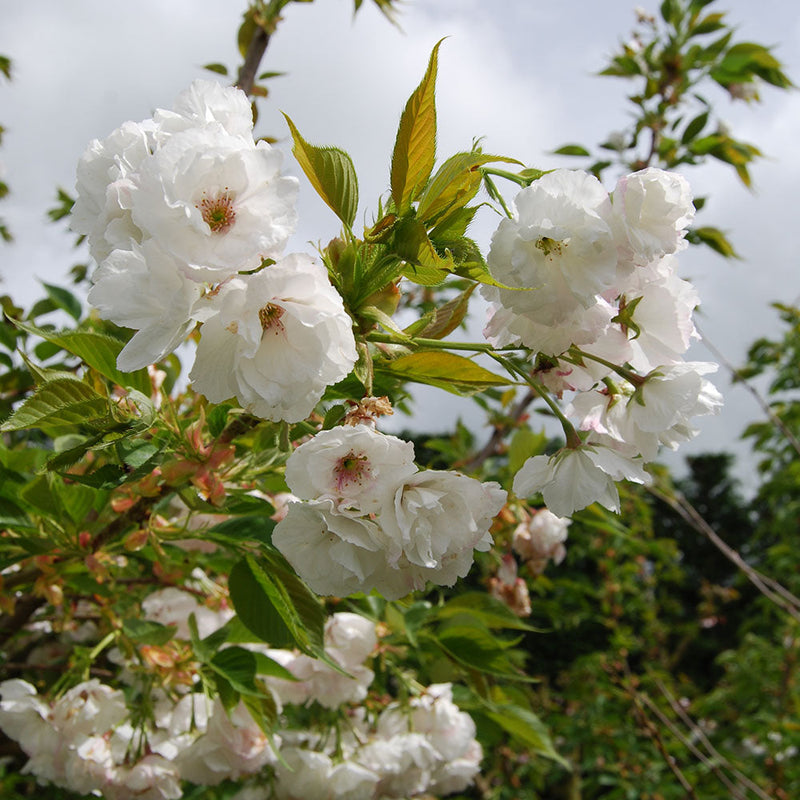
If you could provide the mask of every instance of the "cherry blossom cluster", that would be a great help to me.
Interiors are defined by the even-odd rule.
[[[685,233],[695,214],[689,187],[684,178],[652,167],[621,178],[610,196],[595,177],[580,171],[554,170],[518,192],[511,217],[501,222],[493,237],[488,262],[495,278],[507,288],[483,287],[484,295],[492,303],[485,335],[494,346],[522,344],[533,351],[535,379],[559,397],[565,392],[575,393],[566,413],[585,434],[551,457],[537,456],[529,460],[515,478],[514,491],[524,497],[540,491],[549,509],[562,518],[596,500],[614,511],[620,507],[615,480],[647,481],[643,463],[654,458],[660,444],[674,447],[695,435],[689,419],[718,411],[721,395],[704,376],[717,368],[711,363],[682,360],[696,332],[691,317],[699,298],[689,283],[677,277],[675,254],[686,246]]]
[[[275,791],[252,787],[242,794],[254,797],[394,798],[415,796],[432,791],[443,794],[466,789],[478,771],[482,754],[471,718],[454,705],[449,685],[433,685],[402,707],[392,702],[371,719],[362,705],[375,674],[366,665],[377,647],[375,625],[357,613],[335,613],[325,625],[325,652],[342,670],[306,655],[255,644],[247,646],[284,666],[297,680],[264,676],[264,684],[272,693],[282,717],[277,730],[269,740],[242,704],[229,711],[197,689],[199,677],[195,671],[184,685],[154,690],[147,704],[152,707],[151,719],[137,717],[123,692],[94,679],[82,682],[49,703],[29,682],[15,679],[0,683],[0,726],[30,757],[25,769],[42,782],[50,782],[81,794],[100,793],[109,800],[176,800],[182,796],[182,781],[209,786],[228,780],[270,776]],[[172,587],[150,595],[143,606],[146,618],[169,624],[185,624],[185,613],[200,605],[186,592]],[[347,724],[338,736],[339,746],[335,753],[330,732],[292,727],[292,708],[316,704],[347,711]],[[225,612],[205,615],[203,635],[222,626],[230,616]],[[137,686],[133,664],[119,674],[129,687]],[[163,669],[167,659],[149,660],[145,655],[141,662]],[[177,630],[176,639],[188,639],[188,630]]]
[[[72,229],[87,236],[91,254],[98,263],[88,300],[104,318],[136,331],[118,357],[119,369],[130,371],[155,363],[174,350],[198,323],[202,323],[201,340],[191,378],[196,388],[215,403],[236,397],[244,408],[266,419],[295,422],[308,417],[327,386],[347,376],[357,359],[352,323],[322,264],[307,254],[282,255],[296,224],[297,179],[280,175],[282,154],[264,141],[254,141],[251,108],[244,92],[209,81],[196,81],[176,99],[172,110],[157,109],[152,118],[140,123],[127,122],[102,141],[93,141],[78,163],[77,196],[72,215]]]
[[[287,460],[285,478],[292,493],[302,502],[290,503],[286,517],[274,528],[272,541],[311,588],[319,594],[341,596],[377,589],[386,599],[399,599],[429,583],[450,586],[470,571],[474,550],[487,551],[492,543],[489,526],[506,501],[506,492],[495,482],[482,482],[453,471],[421,470],[414,464],[414,444],[376,431],[371,425],[358,423],[321,431],[296,449]]]

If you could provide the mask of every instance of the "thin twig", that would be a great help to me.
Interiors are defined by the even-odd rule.
[[[671,707],[689,729],[692,734],[696,736],[706,748],[711,758],[730,771],[734,777],[758,796],[762,800],[774,800],[771,796],[765,793],[760,787],[739,771],[723,756],[716,749],[700,727],[689,716],[681,705],[662,682],[656,678],[656,685]],[[711,768],[719,778],[718,768],[712,764]]]
[[[695,327],[700,335],[703,343],[709,351],[731,374],[735,382],[740,384],[751,394],[770,421],[780,431],[796,452],[800,455],[800,441],[788,427],[772,409],[767,401],[760,393],[722,353],[708,338],[695,322]]]
[[[746,800],[746,795],[742,794],[740,790],[704,753],[685,737],[682,733],[649,696],[640,693],[640,698],[657,717],[662,724],[694,755],[707,767],[712,771],[715,775],[728,789],[731,793],[731,797],[735,800]]]
[[[798,622],[800,622],[800,600],[777,581],[762,574],[749,565],[738,552],[725,543],[688,500],[680,493],[674,490],[668,492],[655,486],[648,486],[648,491],[671,507],[695,530],[708,538],[726,558],[739,568],[756,588],[768,599],[787,613]]]

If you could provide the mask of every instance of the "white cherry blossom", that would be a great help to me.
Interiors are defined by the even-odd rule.
[[[117,365],[121,370],[130,371],[145,367],[160,360],[170,353],[181,343],[196,324],[194,309],[202,293],[202,286],[186,278],[181,269],[181,264],[164,251],[151,239],[139,245],[132,241],[130,249],[112,251],[93,274],[93,285],[87,299],[98,311],[101,317],[137,331],[119,354]]]
[[[275,421],[297,422],[307,417],[321,398],[325,388],[347,376],[357,359],[351,319],[344,309],[341,298],[329,282],[325,268],[307,255],[293,254],[255,274],[236,277],[223,284],[198,312],[205,318],[194,366],[189,376],[195,388],[213,402],[221,402],[235,396],[245,409],[258,416]]]
[[[557,516],[566,517],[594,502],[598,502],[610,510],[619,512],[619,496],[615,481],[624,479],[639,483],[646,483],[649,479],[642,466],[641,459],[627,457],[608,446],[588,441],[575,448],[564,448],[551,456],[540,455],[529,458],[515,477],[513,487],[518,497],[528,497],[538,492],[542,494],[546,506]]]
[[[413,444],[377,431],[369,425],[359,424],[354,426],[341,426],[321,431],[294,451],[286,463],[286,481],[291,491],[303,500],[332,499],[338,512],[359,515],[379,511],[387,494],[392,493],[407,478],[416,473]]]
[[[279,257],[296,225],[295,203],[298,186],[296,178],[280,176],[282,154],[262,140],[257,144],[229,133],[220,124],[210,123],[202,127],[191,128],[175,133],[149,158],[142,163],[131,191],[131,212],[135,223],[146,236],[156,239],[162,247],[187,264],[187,271],[195,280],[223,280],[237,271],[258,267],[262,259]]]

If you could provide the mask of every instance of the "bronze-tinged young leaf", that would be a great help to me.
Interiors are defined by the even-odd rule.
[[[356,216],[358,205],[358,182],[353,162],[347,153],[337,148],[314,146],[305,141],[288,115],[284,114],[293,138],[293,152],[305,174],[318,194],[348,228],[352,226]]]
[[[468,358],[450,352],[434,351],[414,353],[380,364],[381,370],[405,379],[434,386],[459,395],[468,395],[490,388],[510,384],[508,379],[491,372]]]
[[[475,284],[442,306],[431,311],[405,329],[405,333],[409,335],[432,339],[442,339],[460,326],[468,311],[469,299],[477,284]]]
[[[48,431],[65,426],[79,425],[103,420],[109,417],[108,400],[87,384],[76,378],[59,378],[45,383],[14,412],[0,427],[0,431],[11,431],[38,428]]]
[[[435,83],[436,79],[438,51],[443,40],[439,40],[433,49],[427,70],[420,84],[409,99],[402,114],[392,157],[390,184],[392,198],[399,213],[407,211],[424,187],[432,173],[435,162],[436,136]]]
[[[428,227],[438,222],[442,216],[454,209],[463,207],[474,197],[480,187],[482,176],[478,168],[489,163],[500,162],[523,165],[518,160],[502,156],[496,156],[473,151],[459,153],[446,160],[427,184],[419,198],[417,217],[425,222]]]

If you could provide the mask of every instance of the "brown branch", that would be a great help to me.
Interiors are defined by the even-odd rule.
[[[508,424],[496,424],[488,441],[475,457],[463,465],[464,469],[470,472],[476,471],[484,462],[498,451],[500,444],[512,426]],[[526,413],[528,406],[539,396],[530,389],[514,408],[510,416],[514,423],[518,423]]]
[[[26,595],[16,600],[15,606],[13,614],[0,616],[0,648],[20,630],[21,630],[31,617],[45,602],[43,598],[32,595]]]
[[[259,66],[269,43],[270,35],[263,27],[259,27],[255,32],[248,47],[244,62],[239,71],[235,86],[243,91],[249,96],[252,92]]]

